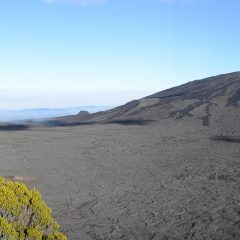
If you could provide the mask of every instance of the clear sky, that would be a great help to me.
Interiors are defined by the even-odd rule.
[[[54,107],[61,107],[85,105],[117,105],[188,81],[222,73],[240,70],[240,33],[239,29],[240,21],[240,0],[234,0],[68,0],[0,0],[0,109],[15,108]]]

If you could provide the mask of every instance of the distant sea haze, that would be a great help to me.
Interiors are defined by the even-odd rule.
[[[107,110],[113,107],[111,106],[79,106],[81,107],[65,108],[35,108],[31,109],[13,110],[0,110],[0,122],[12,122],[28,120],[41,120],[41,119],[57,117],[69,115],[73,115],[77,114],[81,111],[87,111],[91,113]]]

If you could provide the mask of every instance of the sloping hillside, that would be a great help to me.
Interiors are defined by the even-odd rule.
[[[126,104],[110,110],[91,114],[85,112],[81,112],[77,115],[58,118],[57,121],[62,122],[108,122],[157,120],[170,118],[179,119],[195,118],[199,119],[204,126],[210,127],[211,135],[240,135],[240,128],[238,120],[240,116],[240,72],[235,72],[233,73],[225,74],[207,78],[202,80],[197,80],[169,89],[159,92],[141,99],[132,101]]]

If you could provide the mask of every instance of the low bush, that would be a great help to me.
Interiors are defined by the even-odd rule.
[[[30,190],[22,183],[9,181],[2,177],[0,177],[0,239],[7,240],[67,240],[66,236],[59,231],[59,226],[53,218],[52,215],[52,211],[41,198],[41,194],[36,189]]]

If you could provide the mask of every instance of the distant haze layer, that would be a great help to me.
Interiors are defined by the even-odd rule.
[[[81,111],[87,111],[91,113],[98,112],[98,111],[102,111],[112,108],[109,106],[80,106],[82,107],[68,108],[57,108],[53,109],[49,108],[26,109],[18,110],[0,110],[0,122],[22,121],[25,120],[40,120],[40,119],[56,117],[68,115],[72,115],[76,114]]]
[[[62,89],[64,90],[46,89],[28,89],[16,90],[0,90],[0,110],[14,110],[48,108],[54,109],[59,108],[72,108],[76,106],[117,106],[125,103],[134,99],[138,99],[153,93],[153,92],[149,90],[141,91],[131,90],[126,91],[122,90],[114,91],[100,90],[96,91],[92,90],[85,91],[77,89],[76,90]]]

